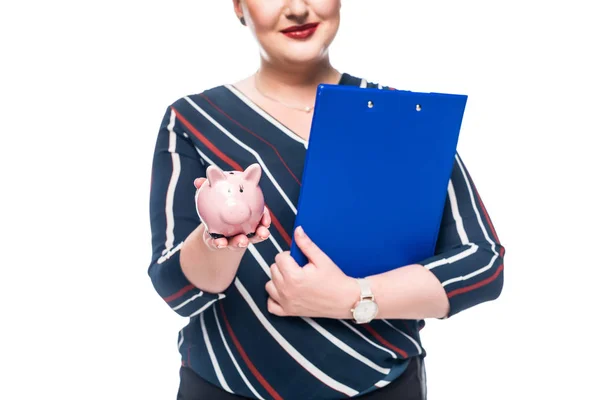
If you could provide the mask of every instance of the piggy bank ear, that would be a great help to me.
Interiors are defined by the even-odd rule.
[[[223,171],[218,167],[214,165],[212,165],[207,168],[206,173],[209,184],[211,186],[217,182],[221,180],[225,180],[227,178],[226,177]]]
[[[248,182],[258,186],[260,179],[262,170],[261,169],[260,165],[256,163],[254,163],[245,169],[243,179]]]

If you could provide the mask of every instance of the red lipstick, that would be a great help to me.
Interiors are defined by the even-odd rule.
[[[305,39],[313,35],[317,29],[319,23],[312,23],[310,24],[298,25],[287,28],[281,31],[285,35],[293,39]]]

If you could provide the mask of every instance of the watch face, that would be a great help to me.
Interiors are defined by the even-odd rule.
[[[372,301],[362,301],[355,307],[354,314],[354,318],[358,321],[368,321],[372,319],[376,314],[378,310],[377,304]]]

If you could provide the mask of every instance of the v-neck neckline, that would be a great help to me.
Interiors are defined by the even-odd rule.
[[[268,122],[281,132],[295,141],[307,148],[310,135],[308,140],[304,139],[299,135],[256,103],[231,83],[222,85],[240,100],[258,116]],[[337,85],[353,85],[355,86],[366,87],[367,83],[365,79],[361,79],[353,76],[347,73],[342,73]]]

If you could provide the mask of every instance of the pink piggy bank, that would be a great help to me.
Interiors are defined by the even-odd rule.
[[[219,167],[212,165],[207,168],[207,179],[196,192],[195,197],[196,209],[200,218],[205,225],[208,232],[213,238],[229,238],[242,233],[248,237],[253,237],[263,216],[265,209],[263,193],[259,185],[262,170],[259,164],[255,163],[246,168],[243,172],[237,171],[223,171]]]

